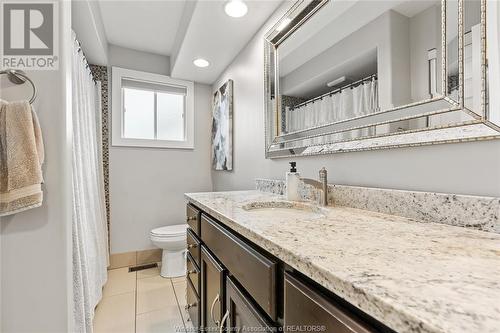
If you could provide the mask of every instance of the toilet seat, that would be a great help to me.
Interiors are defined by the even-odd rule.
[[[156,228],[152,230],[151,231],[151,236],[153,236],[157,238],[176,238],[180,236],[186,236],[188,224],[179,224],[177,225],[173,225]]]

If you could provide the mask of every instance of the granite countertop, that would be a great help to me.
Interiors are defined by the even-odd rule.
[[[280,213],[262,215],[241,208],[250,202],[284,200],[283,196],[257,191],[234,191],[185,194],[188,200],[229,227],[368,314],[398,332],[420,332],[479,333],[500,332],[500,235],[441,224],[423,223],[406,218],[347,207],[327,207],[326,217],[305,218],[295,219],[280,217]]]

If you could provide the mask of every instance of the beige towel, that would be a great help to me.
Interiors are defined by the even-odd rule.
[[[43,199],[41,184],[43,183],[42,166],[44,159],[44,150],[41,131],[36,114],[27,101],[13,102],[0,101],[0,216],[11,215],[32,208],[41,206]]]

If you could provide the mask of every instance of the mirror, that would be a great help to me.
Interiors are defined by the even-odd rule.
[[[494,42],[486,42],[486,64],[484,64],[485,74],[486,78],[484,96],[486,100],[486,105],[484,118],[486,119],[496,126],[500,126],[500,94],[494,92],[500,91],[500,43],[497,42],[500,40],[500,1],[486,1],[486,13],[485,17],[486,23],[486,41],[496,41]]]
[[[497,128],[485,120],[491,109],[487,100],[486,85],[499,84],[498,59],[494,71],[482,55],[498,58],[498,45],[494,43],[486,51],[485,34],[498,37],[498,6],[495,1],[475,0],[425,1],[403,0],[372,1],[366,0],[354,1],[298,0],[265,36],[266,118],[266,157],[273,157],[380,148],[498,136]],[[487,2],[492,4],[494,14],[488,16],[495,24],[486,32],[484,20]],[[464,131],[464,125],[473,126]],[[433,130],[433,135],[424,133]]]

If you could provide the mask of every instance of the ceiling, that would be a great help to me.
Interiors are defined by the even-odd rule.
[[[144,52],[170,57],[171,75],[172,77],[210,84],[214,82],[242,49],[269,18],[274,11],[287,0],[244,0],[248,7],[247,15],[240,18],[232,18],[225,14],[224,7],[226,0],[137,0],[79,0],[73,2],[73,28],[82,44],[87,57],[90,62],[103,65],[110,65],[106,53],[109,44]],[[206,69],[193,66],[193,60],[199,57],[205,58],[211,63]]]
[[[183,11],[185,7],[186,1],[182,0],[174,1],[129,1],[107,0],[99,0],[101,14],[108,42],[115,45],[132,49],[163,55],[170,55],[171,53]]]
[[[224,13],[224,1],[198,1],[192,15],[191,21],[185,33],[184,38],[171,72],[172,76],[187,79],[195,77],[201,82],[211,83],[217,79],[220,74],[255,34],[282,2],[274,0],[254,1],[246,1],[248,12],[246,16],[239,18],[231,18]],[[198,68],[192,65],[192,60],[198,57],[202,57],[208,60],[212,65],[207,68]]]

